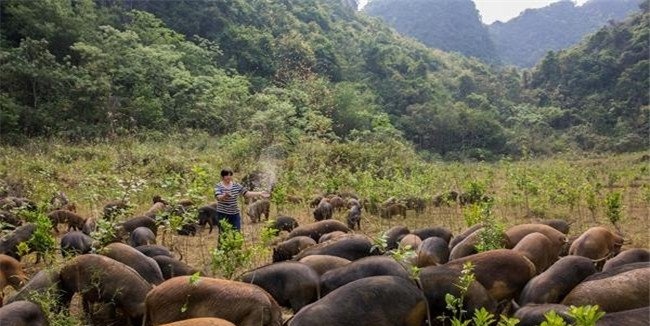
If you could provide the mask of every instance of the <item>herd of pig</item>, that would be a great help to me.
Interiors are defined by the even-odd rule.
[[[455,236],[445,227],[435,226],[412,230],[398,225],[383,233],[382,240],[372,239],[333,219],[326,219],[299,226],[295,219],[285,216],[276,218],[274,228],[283,233],[274,247],[271,264],[248,271],[231,280],[201,276],[198,270],[176,258],[175,252],[155,243],[157,227],[152,215],[159,211],[161,201],[154,200],[154,206],[144,214],[119,224],[116,241],[102,248],[93,248],[93,239],[86,235],[89,220],[77,221],[73,212],[58,210],[49,215],[54,224],[68,223],[68,233],[62,236],[60,245],[65,259],[56,266],[46,266],[28,279],[20,260],[25,253],[19,244],[31,238],[36,226],[23,222],[0,240],[0,291],[9,285],[17,290],[4,298],[0,295],[0,325],[48,325],[53,312],[65,311],[76,304],[75,296],[80,299],[85,323],[95,325],[204,325],[273,326],[346,325],[399,326],[449,325],[446,295],[463,296],[463,309],[470,313],[479,308],[517,318],[521,326],[541,324],[551,309],[568,322],[573,322],[568,306],[596,305],[606,313],[597,326],[650,325],[650,250],[643,248],[623,248],[625,241],[619,234],[604,227],[591,227],[577,236],[569,237],[569,225],[560,219],[512,226],[499,236],[504,248],[480,252],[476,249],[486,225],[476,225]],[[459,282],[469,263],[475,278],[461,293]],[[30,202],[19,198],[2,198],[0,208],[15,205],[29,208]],[[39,304],[45,298],[52,301],[53,311],[44,312]],[[395,252],[407,252],[410,247],[414,254],[397,256]],[[8,213],[0,212],[2,221]]]

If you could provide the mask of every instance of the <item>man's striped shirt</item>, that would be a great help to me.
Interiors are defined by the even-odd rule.
[[[232,182],[229,187],[224,186],[220,181],[215,187],[215,196],[219,196],[226,193],[230,193],[230,197],[226,199],[219,201],[216,210],[220,213],[232,215],[240,213],[237,201],[238,196],[244,196],[248,190],[238,183]]]

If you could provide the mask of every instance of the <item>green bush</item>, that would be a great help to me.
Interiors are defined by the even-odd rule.
[[[19,244],[18,248],[19,254],[23,255],[32,252],[37,252],[37,262],[44,257],[48,260],[53,259],[57,241],[55,237],[52,234],[53,226],[51,221],[48,216],[38,211],[34,212],[23,210],[21,214],[27,221],[35,224],[36,228],[30,239],[26,242]]]
[[[57,292],[53,287],[48,289],[45,291],[33,291],[28,294],[28,300],[35,303],[40,306],[45,315],[46,318],[51,326],[79,326],[84,324],[82,320],[79,319],[79,317],[71,315],[68,309],[59,309],[56,304],[63,298],[57,297]]]
[[[104,219],[98,219],[96,222],[96,229],[90,235],[93,239],[98,248],[93,249],[98,249],[107,245],[115,241],[118,237],[117,230],[117,223],[113,221]]]
[[[504,225],[496,219],[492,212],[493,201],[490,201],[473,204],[463,211],[463,215],[467,226],[469,227],[478,224],[484,225],[483,227],[479,232],[479,241],[476,246],[477,251],[480,252],[503,248],[505,247],[504,236]]]
[[[472,262],[466,262],[463,266],[458,282],[456,285],[460,291],[460,295],[457,297],[450,293],[445,294],[446,309],[451,312],[451,316],[439,316],[438,319],[443,322],[448,319],[451,321],[452,325],[469,325],[470,320],[465,320],[467,311],[464,308],[464,298],[471,285],[475,280],[475,276],[473,272],[474,267]]]
[[[605,312],[599,310],[599,306],[597,305],[594,306],[588,305],[586,306],[579,306],[581,307],[571,306],[569,308],[569,315],[575,319],[575,326],[595,326],[598,320],[600,320],[605,314]]]
[[[622,194],[619,192],[611,192],[606,196],[605,201],[606,214],[609,220],[613,225],[618,227],[617,223],[621,220],[622,216]]]
[[[245,247],[244,238],[242,233],[234,229],[232,225],[224,220],[220,221],[221,230],[219,235],[218,246],[212,252],[211,268],[213,273],[217,273],[226,278],[231,279],[240,268],[247,268],[251,260],[253,252],[251,249]]]
[[[464,264],[457,284],[454,285],[460,289],[460,296],[457,297],[452,294],[448,293],[445,296],[446,308],[451,312],[451,316],[444,315],[437,317],[441,322],[449,321],[452,326],[488,326],[492,325],[496,322],[496,326],[514,326],[518,324],[519,320],[515,318],[509,318],[502,315],[497,322],[495,316],[484,308],[476,309],[471,317],[467,317],[467,312],[464,308],[464,298],[471,285],[475,280],[475,276],[473,272],[474,267],[470,261]]]
[[[275,220],[271,219],[272,220],[268,220],[262,228],[260,232],[260,239],[262,243],[262,245],[266,246],[270,246],[278,235],[279,234],[279,230],[275,228],[274,227]]]
[[[600,311],[598,306],[587,305],[578,307],[574,306],[570,306],[567,314],[576,321],[575,323],[569,324],[559,315],[555,311],[551,310],[545,314],[545,321],[540,324],[540,326],[595,326],[598,320],[600,320],[605,314],[605,312]]]

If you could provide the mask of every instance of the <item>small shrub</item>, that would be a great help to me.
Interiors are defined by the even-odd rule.
[[[36,229],[28,241],[24,243],[19,244],[18,250],[25,254],[29,252],[37,252],[37,261],[40,261],[41,256],[49,259],[54,257],[54,252],[57,240],[52,234],[52,223],[48,216],[39,212],[34,212],[24,211],[23,214],[29,222],[35,223]]]
[[[491,221],[494,223],[486,224],[485,223],[485,227],[479,232],[479,242],[476,246],[477,252],[483,252],[492,250],[505,248],[504,237],[503,239],[504,230],[504,226],[500,223],[495,221]]]
[[[260,235],[260,239],[262,243],[262,245],[267,246],[271,245],[279,233],[279,230],[273,227],[275,222],[275,220],[270,220],[268,221],[267,221],[265,226],[261,228]]]
[[[581,307],[571,306],[569,308],[569,315],[574,318],[576,322],[575,325],[578,326],[595,326],[598,320],[600,320],[605,314],[605,312],[599,310],[599,306],[597,305],[592,306],[588,305],[586,306],[579,306]]]
[[[446,307],[451,313],[451,317],[443,315],[436,318],[443,322],[448,319],[450,320],[452,325],[469,325],[470,320],[465,320],[466,309],[464,311],[464,297],[475,278],[473,271],[474,265],[470,262],[468,262],[463,265],[459,281],[455,286],[460,290],[460,295],[457,297],[450,293],[445,294]]]
[[[288,192],[287,185],[281,182],[280,183],[276,183],[273,187],[270,200],[277,207],[281,207],[286,203],[287,197]]]
[[[487,190],[487,183],[475,180],[473,180],[468,182],[465,186],[465,195],[467,199],[470,203],[476,203],[482,201],[483,197],[484,197]]]
[[[412,261],[417,255],[414,248],[409,245],[403,246],[405,247],[400,246],[396,249],[389,251],[390,256],[398,262],[403,265],[410,266]]]
[[[410,278],[414,280],[418,280],[420,275],[421,270],[422,269],[416,266],[411,266],[409,269],[409,274]]]
[[[496,322],[496,326],[514,326],[518,324],[519,320],[515,318],[511,318],[501,315],[498,321],[495,316],[484,308],[476,309],[473,313],[472,318],[467,320],[465,316],[467,312],[464,308],[464,298],[471,285],[475,280],[475,276],[473,272],[474,267],[471,262],[467,262],[463,266],[459,280],[456,286],[460,291],[460,296],[457,297],[449,293],[445,295],[446,308],[453,314],[450,316],[443,315],[436,318],[444,323],[447,319],[452,326],[488,326],[492,325]]]
[[[598,206],[598,198],[600,194],[600,190],[602,186],[599,182],[594,184],[589,183],[585,185],[583,190],[585,194],[586,204],[587,202],[587,207],[591,213],[593,219],[595,220],[597,210]]]
[[[200,272],[195,272],[197,273],[192,274],[189,279],[189,283],[192,285],[197,285],[200,281],[201,279]]]
[[[472,205],[469,209],[464,212],[465,219],[468,226],[474,225],[479,223],[483,225],[483,229],[479,233],[479,241],[476,246],[477,252],[482,252],[497,249],[504,248],[505,243],[503,237],[504,229],[504,225],[498,221],[497,221],[492,212],[493,201],[489,201]]]
[[[239,268],[246,268],[250,262],[252,255],[252,251],[249,249],[244,247],[244,237],[242,233],[236,230],[234,230],[232,225],[226,221],[220,221],[221,231],[219,235],[218,246],[212,252],[211,268],[213,273],[219,272],[222,276],[229,279],[233,277]]]
[[[116,240],[118,237],[116,230],[117,223],[116,222],[103,219],[96,220],[96,230],[90,233],[90,235],[100,248],[105,246]],[[98,249],[97,247],[93,249]]]
[[[516,326],[520,321],[519,319],[512,317],[508,317],[504,315],[501,315],[500,319],[497,325],[498,326]]]
[[[474,315],[471,320],[473,324],[479,326],[477,325],[485,326],[493,324],[495,322],[495,318],[493,314],[489,312],[483,307],[482,308],[475,310]]]
[[[481,222],[482,219],[483,209],[481,204],[473,204],[463,210],[463,216],[465,223],[467,227],[470,227],[477,224]]]
[[[382,253],[384,253],[387,251],[388,245],[387,241],[388,239],[386,232],[383,232],[382,234],[377,237],[372,237],[373,245],[370,251],[375,251],[377,250]]]
[[[146,185],[146,180],[136,177],[132,177],[128,179],[116,178],[116,182],[120,189],[118,195],[121,200],[128,201],[130,197],[136,193],[142,192]]]
[[[53,288],[51,288],[43,292],[31,292],[28,296],[28,300],[35,303],[40,306],[46,318],[51,326],[75,326],[85,324],[77,317],[71,316],[68,309],[59,309],[56,304],[62,298],[58,298]]]
[[[187,190],[186,197],[199,201],[205,194],[205,189],[210,189],[213,181],[212,177],[208,171],[204,168],[200,166],[192,166],[191,171],[189,185],[187,186]]]
[[[31,250],[29,246],[28,242],[20,242],[16,247],[18,255],[22,257],[23,256],[29,254]]]
[[[568,325],[577,326],[595,326],[598,320],[600,320],[606,313],[599,310],[599,306],[595,305],[595,306],[588,305],[578,307],[574,306],[570,306],[567,314],[575,320],[575,324],[569,324],[559,315],[554,310],[550,311],[545,314],[545,321],[540,324],[540,326],[570,326]]]
[[[539,325],[541,326],[568,326],[564,319],[553,310],[551,310],[544,315],[545,319],[546,320]]]
[[[615,226],[617,226],[617,224],[620,220],[622,216],[622,196],[620,192],[610,192],[605,199],[606,213],[609,221]]]

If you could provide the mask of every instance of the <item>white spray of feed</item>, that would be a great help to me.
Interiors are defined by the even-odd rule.
[[[277,181],[277,177],[278,167],[280,163],[278,159],[274,157],[272,148],[268,148],[263,150],[258,162],[258,166],[261,173],[260,188],[265,191],[271,192],[273,187]]]
[[[273,160],[268,159],[259,162],[260,169],[262,173],[262,177],[260,181],[260,187],[264,190],[270,192],[277,181],[277,163]]]

